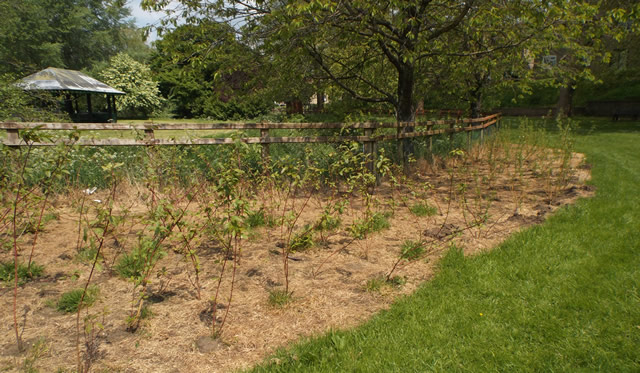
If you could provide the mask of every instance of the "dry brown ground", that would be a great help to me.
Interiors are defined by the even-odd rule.
[[[560,206],[592,193],[592,189],[583,183],[590,175],[581,155],[574,155],[570,183],[557,190],[550,202],[550,189],[543,178],[531,171],[531,162],[526,165],[521,183],[514,184],[509,170],[503,169],[489,190],[482,191],[483,202],[491,201],[488,221],[480,227],[469,227],[470,212],[462,213],[460,196],[455,193],[450,201],[450,178],[446,171],[423,166],[412,182],[428,182],[434,187],[428,194],[429,203],[440,208],[437,216],[418,218],[407,209],[415,200],[407,187],[392,188],[385,182],[376,193],[381,209],[396,205],[390,228],[350,244],[349,234],[341,230],[330,237],[327,245],[319,245],[305,252],[293,254],[296,260],[289,261],[294,301],[282,308],[273,307],[268,301],[269,290],[282,287],[282,257],[277,254],[280,231],[261,227],[245,242],[228,319],[221,340],[212,343],[209,337],[211,317],[207,312],[214,289],[218,254],[214,247],[202,246],[200,256],[202,264],[202,301],[196,298],[194,289],[187,277],[193,272],[188,262],[171,250],[157,268],[166,267],[168,275],[151,286],[151,307],[153,314],[135,334],[125,330],[125,319],[132,308],[132,284],[111,273],[106,264],[93,280],[100,288],[100,298],[88,311],[104,326],[96,336],[93,371],[146,372],[215,372],[246,368],[262,360],[277,348],[304,337],[324,332],[331,328],[347,328],[358,325],[380,310],[388,307],[396,297],[412,293],[419,285],[433,276],[438,257],[453,243],[463,248],[466,254],[474,254],[494,247],[512,233],[528,225],[538,223]],[[45,277],[18,288],[19,317],[22,323],[22,338],[31,345],[42,339],[44,348],[34,366],[41,371],[73,371],[76,363],[76,338],[75,315],[62,313],[50,306],[63,292],[83,286],[90,264],[76,260],[77,215],[71,207],[71,203],[61,198],[56,202],[61,218],[50,223],[39,239],[35,261],[45,266]],[[12,317],[12,286],[1,285],[0,371],[19,371],[32,352],[17,354]],[[398,257],[402,243],[408,239],[429,242],[430,254],[396,272],[407,281],[400,287],[384,287],[382,291],[365,291],[367,281],[387,273]],[[468,185],[467,197],[470,204],[474,201],[473,174],[460,172],[456,177],[455,184],[465,181]],[[313,200],[300,222],[311,221],[319,214]],[[360,212],[356,209],[342,216],[346,226]],[[112,241],[105,255],[110,262],[116,251]],[[486,174],[488,168],[475,165],[480,175]],[[10,253],[2,252],[0,260],[11,260]],[[326,260],[318,274],[318,265]]]

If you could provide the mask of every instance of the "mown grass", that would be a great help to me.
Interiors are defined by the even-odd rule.
[[[469,372],[502,371],[525,372],[552,371],[579,371],[640,372],[640,221],[640,122],[614,123],[602,121],[584,121],[578,130],[577,150],[586,153],[592,168],[592,182],[597,188],[597,195],[560,210],[543,224],[518,233],[490,253],[465,258],[459,250],[451,249],[441,261],[439,274],[410,297],[404,298],[362,326],[349,331],[334,331],[281,350],[253,371],[362,372],[464,371]]]

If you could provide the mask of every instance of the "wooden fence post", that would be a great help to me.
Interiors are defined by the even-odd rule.
[[[435,160],[435,156],[433,150],[433,135],[429,135],[428,138],[429,138],[428,147],[429,152],[430,156],[431,164],[432,162],[432,167],[435,167],[436,162]],[[427,131],[429,131],[433,130],[434,125],[432,123],[431,125],[427,125]]]
[[[375,168],[375,160],[376,156],[375,151],[375,142],[372,138],[373,134],[373,128],[364,128],[364,136],[368,137],[368,139],[364,141],[363,145],[364,147],[364,152],[366,159],[366,168],[373,174],[377,177],[377,174]]]
[[[433,158],[433,135],[429,135],[428,138],[429,138],[428,149],[432,158]],[[427,131],[431,131],[433,129],[433,125],[428,125],[427,127]]]
[[[270,155],[269,143],[263,142],[261,144],[262,149],[261,150],[262,160],[265,165],[268,164]],[[269,137],[269,129],[267,128],[261,128],[260,131],[260,136],[263,141],[267,138]]]
[[[449,124],[450,133],[449,134],[449,151],[453,150],[453,141],[455,125],[457,121],[457,119]]]
[[[152,129],[146,129],[144,130],[145,136],[145,140],[147,141],[151,141],[155,139],[154,130]]]
[[[20,139],[19,134],[19,130],[17,129],[7,129],[7,140],[12,143],[16,144],[18,143]]]

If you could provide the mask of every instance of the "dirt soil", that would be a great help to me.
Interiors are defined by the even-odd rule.
[[[198,300],[191,281],[193,271],[189,263],[171,250],[158,266],[165,269],[165,275],[152,283],[149,304],[152,314],[134,334],[126,330],[125,321],[132,307],[134,285],[114,274],[110,265],[126,243],[110,241],[105,256],[106,260],[92,281],[100,287],[99,300],[81,315],[81,322],[89,313],[99,325],[93,339],[80,335],[82,352],[91,345],[92,371],[127,372],[222,372],[252,367],[278,348],[303,337],[320,334],[332,328],[350,328],[362,323],[403,295],[409,294],[435,274],[438,259],[451,244],[461,247],[468,256],[489,250],[523,227],[542,222],[559,207],[593,194],[593,187],[584,183],[589,177],[589,168],[581,154],[574,154],[568,185],[553,190],[532,164],[527,165],[518,184],[513,181],[513,172],[502,171],[489,190],[474,191],[474,180],[489,172],[486,166],[458,165],[478,170],[479,174],[468,172],[455,176],[455,187],[451,188],[450,174],[440,165],[420,164],[410,181],[413,185],[428,183],[432,186],[424,198],[439,211],[433,217],[417,217],[408,210],[417,199],[407,186],[395,188],[384,182],[375,193],[379,208],[394,209],[390,228],[354,242],[344,229],[334,232],[324,243],[302,252],[291,254],[289,261],[293,301],[281,308],[269,304],[269,290],[282,289],[283,281],[280,231],[274,228],[259,227],[244,243],[232,301],[222,338],[211,340],[211,305],[220,255],[214,244],[204,242],[200,248],[202,299]],[[23,340],[30,346],[26,352],[18,353],[13,328],[13,287],[4,283],[0,289],[1,328],[0,341],[0,371],[20,371],[31,362],[40,371],[74,371],[76,366],[76,315],[61,313],[54,306],[61,293],[84,286],[91,263],[77,259],[78,216],[69,200],[61,197],[55,203],[60,213],[59,219],[49,223],[39,239],[34,261],[45,266],[45,276],[18,288],[18,312]],[[367,282],[388,273],[397,259],[404,240],[425,241],[429,251],[426,256],[395,271],[406,283],[399,286],[384,286],[378,291],[367,290]],[[299,224],[312,221],[320,214],[317,205],[327,196],[314,196]],[[474,211],[480,215],[481,204],[489,204],[488,219],[476,226],[470,223]],[[343,227],[363,212],[355,208],[343,215]],[[466,183],[467,210],[458,188],[461,183]],[[21,260],[26,260],[30,246],[28,239],[24,244]],[[11,252],[2,251],[0,261],[12,261]],[[223,296],[218,314],[222,316],[228,304]]]

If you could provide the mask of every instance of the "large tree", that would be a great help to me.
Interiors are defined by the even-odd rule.
[[[63,67],[78,70],[91,67],[98,61],[105,61],[118,52],[122,45],[122,29],[131,26],[128,20],[130,13],[124,0],[1,0],[0,11],[2,18],[0,25],[0,73],[10,73],[23,74],[36,71],[49,66]]]
[[[564,19],[572,16],[572,10],[581,8],[582,3],[570,1],[514,0],[507,1],[471,0],[463,2],[444,0],[433,1],[425,0],[368,1],[360,0],[337,1],[325,0],[303,1],[228,1],[194,2],[183,0],[186,14],[206,15],[234,23],[240,29],[251,33],[260,39],[256,46],[287,43],[296,48],[282,48],[288,51],[303,52],[312,58],[326,77],[358,99],[370,102],[386,102],[395,107],[398,121],[410,121],[414,119],[417,84],[433,68],[430,64],[437,56],[454,56],[461,59],[476,55],[491,54],[504,49],[521,47],[523,41],[554,34],[549,31],[561,24]],[[485,43],[472,50],[465,49],[465,40],[446,37],[463,27],[471,29],[476,36],[481,35]],[[162,0],[147,0],[144,4],[150,7],[161,8],[170,2]]]
[[[222,120],[243,117],[255,117],[269,111],[273,105],[261,94],[265,85],[258,75],[267,73],[269,62],[244,42],[238,40],[238,36],[231,26],[202,18],[196,23],[181,25],[163,35],[163,39],[156,42],[157,50],[152,59],[152,69],[156,72],[162,93],[169,98],[174,113],[181,117],[209,117]]]

